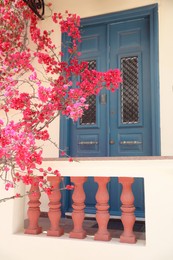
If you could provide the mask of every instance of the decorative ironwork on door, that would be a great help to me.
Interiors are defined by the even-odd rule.
[[[89,125],[96,124],[96,96],[94,95],[92,95],[87,98],[86,103],[90,105],[89,106],[88,110],[85,110],[83,115],[80,120],[80,125]],[[88,61],[88,69],[91,70],[96,70],[96,60],[92,60]]]
[[[121,120],[123,124],[135,124],[139,122],[139,75],[138,68],[139,64],[137,55],[133,57],[125,57],[121,58],[121,69],[123,77],[123,83],[121,87]]]

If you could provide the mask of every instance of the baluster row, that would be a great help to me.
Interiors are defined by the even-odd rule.
[[[121,220],[124,228],[123,232],[120,237],[120,242],[129,243],[136,243],[136,237],[133,231],[133,227],[135,222],[135,217],[134,213],[135,209],[134,204],[134,198],[132,190],[132,185],[134,181],[134,178],[126,177],[119,177],[118,179],[120,184],[122,185],[122,193],[120,198],[122,203],[121,209],[122,213]],[[94,237],[95,240],[107,241],[111,240],[111,237],[107,227],[110,218],[109,211],[109,194],[107,189],[107,185],[110,180],[110,177],[94,177],[95,182],[98,184],[98,189],[96,195],[96,218],[98,225],[98,229]],[[86,237],[86,232],[83,228],[83,224],[85,216],[84,210],[85,208],[85,193],[83,187],[84,183],[87,181],[87,177],[71,177],[71,180],[74,184],[74,189],[72,197],[73,203],[72,208],[73,206],[72,218],[74,226],[73,230],[69,234],[69,238],[75,238],[82,239]],[[48,195],[49,199],[49,210],[48,214],[50,222],[50,228],[47,233],[48,236],[61,236],[65,233],[62,227],[60,227],[61,211],[61,193],[59,188],[61,180],[61,177],[49,176],[48,180],[53,188],[53,191]],[[25,231],[26,234],[37,234],[42,233],[42,228],[38,224],[40,213],[40,201],[39,203],[40,196],[39,187],[37,182],[33,182],[30,189],[28,207],[28,215],[29,223],[28,227]]]

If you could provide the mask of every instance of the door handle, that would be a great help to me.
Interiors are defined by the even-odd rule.
[[[139,145],[143,143],[140,141],[120,141],[120,144],[123,145]]]
[[[98,143],[98,141],[81,141],[77,144],[82,145],[97,145]]]
[[[115,144],[115,141],[111,139],[109,142],[110,145],[111,143],[111,145]]]

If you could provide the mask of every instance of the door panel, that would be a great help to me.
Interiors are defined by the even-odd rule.
[[[110,93],[110,139],[115,142],[110,147],[110,155],[115,156],[138,156],[151,155],[152,151],[151,146],[151,118],[150,87],[150,75],[149,70],[150,66],[149,47],[149,26],[147,19],[135,21],[129,21],[119,24],[113,24],[109,25],[110,39],[110,68],[120,67],[123,77],[123,83],[120,89],[117,93]]]
[[[85,113],[83,117],[76,123],[70,122],[70,155],[72,156],[81,157],[90,156],[94,157],[105,156],[107,155],[107,147],[106,130],[107,132],[106,111],[107,107],[103,99],[105,91],[102,91],[101,95],[96,97],[93,95],[88,99],[90,105],[89,109]],[[95,27],[84,28],[82,32],[83,32],[82,43],[80,47],[80,50],[82,54],[81,59],[89,62],[89,69],[96,69],[100,71],[106,71],[106,66],[105,62],[107,53],[107,42],[105,41],[106,37],[106,27],[99,25]]]
[[[104,71],[118,67],[122,70],[123,83],[118,91],[114,92],[102,91],[98,97],[92,96],[89,101],[91,107],[77,123],[70,122],[70,142],[69,147],[70,155],[74,157],[87,156],[95,156],[99,157],[104,156],[143,156],[152,154],[151,139],[151,114],[150,65],[149,24],[147,19],[140,19],[136,20],[92,26],[83,28],[83,35],[81,47],[81,59],[89,61],[89,68]],[[120,201],[121,187],[118,183],[118,178],[111,178],[108,188],[110,196],[110,214],[115,215],[120,215]],[[136,178],[133,187],[135,198],[136,216],[140,217],[144,217],[144,181],[140,178]],[[95,213],[95,194],[97,190],[97,185],[90,176],[88,181],[84,187],[86,195],[86,213]]]

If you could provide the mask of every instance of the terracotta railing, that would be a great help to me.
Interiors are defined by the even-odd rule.
[[[120,199],[122,204],[121,208],[122,214],[121,219],[123,226],[123,231],[120,237],[120,242],[129,243],[136,243],[136,237],[133,231],[135,221],[135,217],[134,213],[135,209],[134,204],[134,198],[132,190],[132,185],[135,179],[131,177],[119,177],[118,179],[120,184],[122,185],[122,191]],[[110,177],[94,177],[94,181],[98,184],[98,189],[96,195],[96,218],[98,225],[98,229],[94,236],[94,240],[107,241],[111,240],[111,236],[107,228],[109,219],[110,218],[109,211],[109,194],[107,189],[107,185],[110,180]],[[86,231],[83,228],[83,222],[85,218],[84,207],[85,209],[85,193],[83,187],[84,183],[87,181],[87,177],[71,177],[71,182],[74,183],[74,189],[72,197],[73,201],[72,207],[73,209],[72,215],[73,225],[74,225],[73,229],[69,234],[70,238],[84,239],[87,235]],[[60,228],[61,210],[61,193],[59,187],[61,181],[61,177],[48,177],[49,182],[53,185],[54,189],[49,196],[49,210],[48,214],[50,222],[50,227],[47,232],[47,236],[61,236],[65,233],[61,226]],[[42,228],[38,224],[40,213],[40,195],[39,188],[37,183],[33,183],[30,190],[28,206],[28,214],[29,224],[25,231],[26,234],[38,234],[42,233]]]

